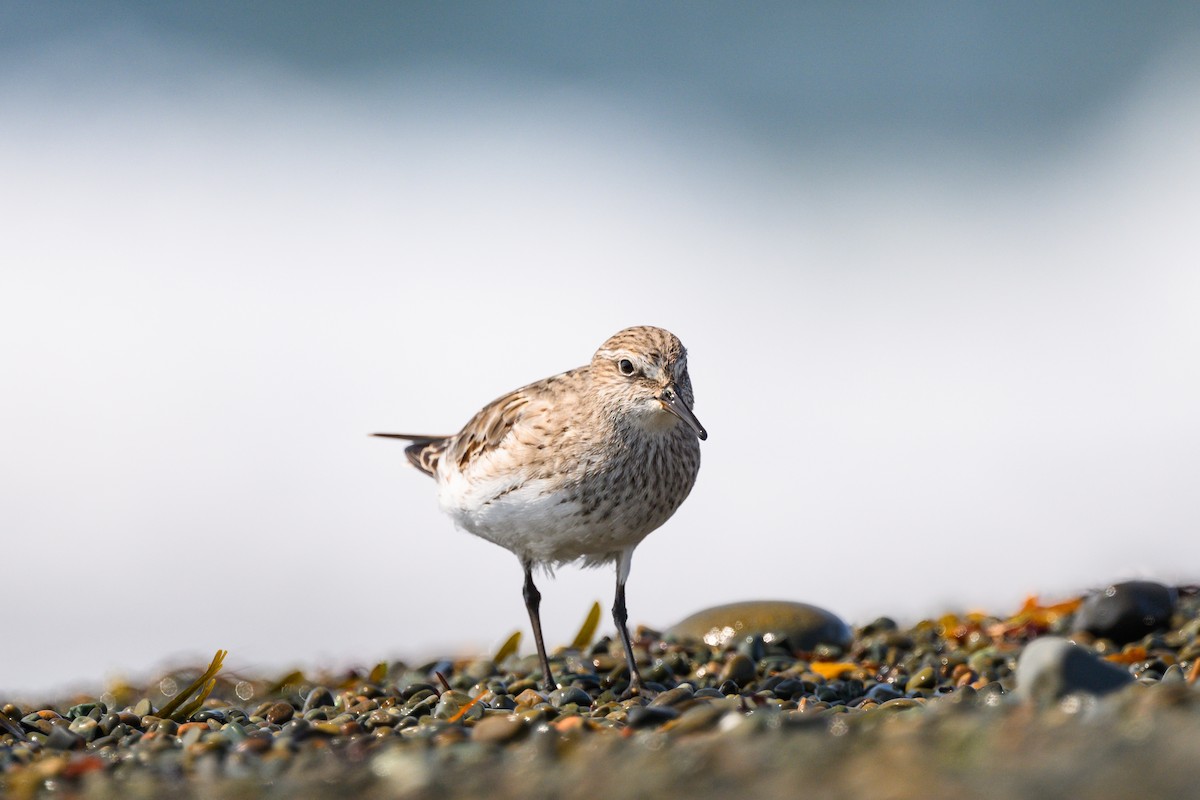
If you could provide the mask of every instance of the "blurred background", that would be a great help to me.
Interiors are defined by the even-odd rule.
[[[519,385],[586,362],[605,337],[632,323],[667,326],[688,345],[699,416],[710,432],[693,497],[638,549],[629,586],[630,621],[660,628],[710,604],[761,597],[813,601],[856,623],[972,609],[1011,613],[1031,591],[1056,599],[1121,578],[1200,579],[1200,5],[1193,3],[554,3],[89,2],[0,3],[0,516],[6,608],[0,691],[39,692],[139,675],[228,647],[233,670],[350,664],[492,651],[512,630],[528,628],[516,558],[454,528],[437,510],[434,483],[407,467],[401,444],[368,438],[377,429],[452,434],[484,403]],[[594,599],[611,605],[612,571],[566,568],[540,582],[548,641],[569,642]]]

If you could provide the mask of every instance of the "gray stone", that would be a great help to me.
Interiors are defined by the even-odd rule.
[[[1172,685],[1187,686],[1186,678],[1182,670],[1178,664],[1172,664],[1166,670],[1161,679],[1161,683],[1168,685]]]
[[[1101,659],[1078,645],[1059,637],[1047,636],[1036,640],[1027,645],[1019,658],[1015,675],[1017,686],[1015,693],[1020,699],[1049,706],[1065,695],[1076,693],[1103,695],[1121,688],[1135,680],[1128,671]]]
[[[83,737],[69,730],[67,724],[56,724],[52,728],[45,742],[46,747],[52,749],[63,750],[80,749],[84,747],[85,741]]]
[[[549,697],[549,701],[554,707],[559,708],[569,704],[575,704],[584,708],[589,708],[592,704],[591,698],[586,691],[578,687],[573,686],[562,689],[557,689],[550,693]]]

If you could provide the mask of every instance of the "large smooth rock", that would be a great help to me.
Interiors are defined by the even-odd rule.
[[[852,639],[852,631],[844,621],[830,611],[809,604],[789,601],[748,601],[712,607],[693,614],[668,629],[666,635],[671,636],[700,638],[712,646],[723,646],[733,640],[755,635],[785,637],[792,651],[810,651],[820,644],[848,645]]]
[[[1061,637],[1045,636],[1028,644],[1019,657],[1015,675],[1017,697],[1043,705],[1049,705],[1066,695],[1076,693],[1103,695],[1121,688],[1134,680],[1133,676],[1125,669],[1103,660],[1081,647]]]
[[[1111,585],[1104,590],[1090,595],[1079,608],[1074,621],[1075,627],[1099,637],[1107,638],[1119,644],[1125,644],[1140,639],[1148,633],[1166,628],[1177,603],[1177,592],[1172,588],[1152,581],[1129,581]]]

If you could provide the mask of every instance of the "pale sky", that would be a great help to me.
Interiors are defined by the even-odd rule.
[[[501,392],[586,362],[605,337],[632,323],[666,326],[688,346],[698,416],[710,433],[693,497],[637,550],[628,592],[631,622],[663,627],[709,604],[758,598],[812,601],[858,624],[885,613],[906,620],[954,609],[1014,610],[1029,591],[1055,599],[1132,575],[1182,582],[1200,579],[1200,276],[1196,248],[1200,193],[1200,45],[1169,47],[1052,146],[1026,154],[954,139],[866,134],[795,151],[739,128],[567,81],[524,82],[435,63],[417,74],[321,78],[268,56],[214,54],[200,40],[158,38],[117,24],[6,53],[0,80],[0,218],[0,369],[0,483],[9,615],[0,690],[32,692],[135,675],[228,648],[231,668],[258,670],[490,651],[527,622],[516,558],[455,528],[437,510],[434,483],[407,466],[401,445],[366,437],[376,429],[450,433]],[[551,645],[569,641],[594,599],[611,606],[612,572],[565,569],[539,582]]]

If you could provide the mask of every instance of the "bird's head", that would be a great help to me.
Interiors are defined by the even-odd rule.
[[[631,422],[646,430],[666,431],[683,422],[701,440],[707,439],[707,433],[692,411],[694,396],[687,366],[687,353],[679,339],[669,331],[651,326],[638,326],[624,329],[608,339],[594,355],[590,368],[594,388],[612,409],[629,418]]]

